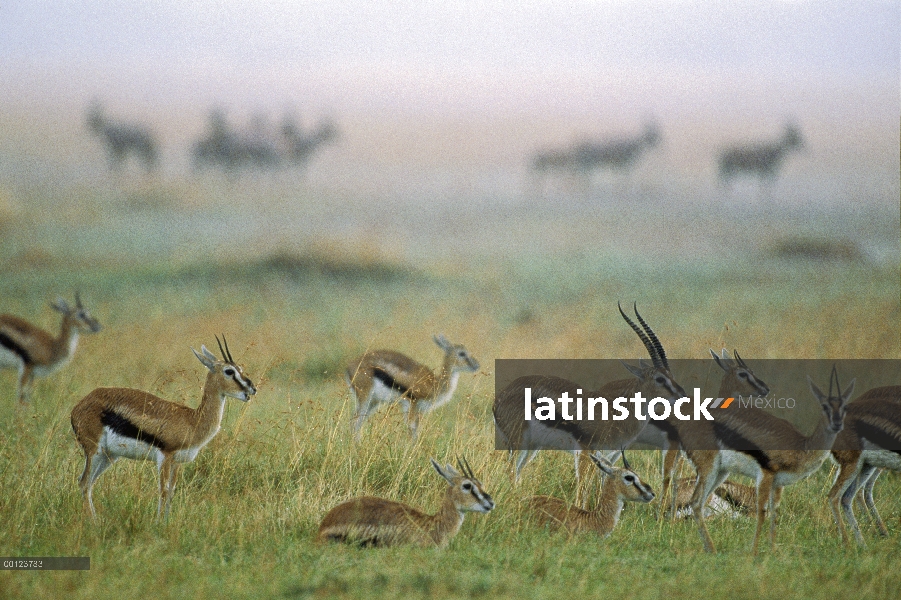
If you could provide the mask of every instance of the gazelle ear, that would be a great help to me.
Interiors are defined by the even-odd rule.
[[[451,348],[451,344],[447,338],[443,334],[440,334],[433,336],[434,342],[442,349],[446,351]]]
[[[54,303],[51,303],[51,307],[56,310],[64,314],[68,314],[71,310],[67,302],[62,298],[58,297]]]
[[[724,348],[722,351],[722,357],[718,356],[716,352],[710,349],[710,353],[717,364],[721,369],[725,371],[729,371],[729,364],[730,360],[727,349]]]
[[[202,345],[201,350],[203,354],[199,353],[192,348],[192,351],[198,359],[209,371],[214,372],[216,360],[214,356]]]
[[[606,475],[612,475],[614,467],[608,462],[603,458],[599,456],[595,453],[591,453],[590,456],[592,460],[599,469]]]
[[[641,360],[639,360],[639,367],[636,367],[625,362],[621,360],[621,364],[631,373],[638,378],[642,378]]]
[[[848,403],[853,392],[854,386],[855,388],[856,379],[855,377],[850,383],[844,392],[841,395],[843,405],[844,404]]]
[[[447,464],[443,469],[434,459],[430,459],[432,465],[436,472],[449,483],[451,483],[453,478],[461,476],[451,465]]]
[[[827,396],[818,388],[809,375],[808,374],[807,378],[809,385],[811,391],[816,398],[821,403],[825,402]]]

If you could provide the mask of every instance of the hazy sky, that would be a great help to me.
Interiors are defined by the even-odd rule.
[[[509,81],[547,77],[559,73],[646,73],[649,77],[687,74],[765,74],[785,78],[831,77],[868,82],[897,83],[901,61],[901,1],[768,1],[706,2],[647,0],[570,1],[528,0],[477,2],[418,1],[414,2],[276,0],[262,3],[256,0],[60,1],[9,0],[0,4],[0,50],[11,87],[70,76],[89,93],[108,81],[133,83],[136,94],[231,93],[253,98],[256,85],[268,85],[281,74],[294,87],[329,88],[362,85],[369,89],[418,83],[456,87],[482,81],[490,93],[503,93]]]

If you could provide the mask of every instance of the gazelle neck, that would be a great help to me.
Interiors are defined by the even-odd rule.
[[[806,450],[820,450],[826,453],[831,449],[836,438],[839,432],[833,431],[829,426],[829,419],[822,413],[815,428],[805,439],[804,446]]]
[[[64,314],[62,320],[60,327],[60,333],[53,343],[52,360],[53,363],[59,363],[66,362],[74,353],[78,344],[79,333],[74,318],[68,314]]]
[[[603,486],[597,509],[594,511],[593,515],[596,520],[598,529],[604,536],[615,528],[624,505],[624,501],[618,494],[612,481],[607,481]]]
[[[223,417],[226,398],[221,389],[221,376],[210,371],[207,375],[200,404],[195,410],[195,427],[200,438],[206,437],[202,433],[215,433],[219,428]]]
[[[453,488],[448,487],[440,509],[436,514],[432,516],[433,524],[430,534],[437,545],[442,546],[446,545],[459,531],[464,520],[464,514],[456,506],[452,497]]]

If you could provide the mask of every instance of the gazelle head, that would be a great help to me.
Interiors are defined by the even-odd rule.
[[[609,478],[605,485],[614,485],[617,496],[627,501],[647,503],[652,501],[655,495],[651,488],[641,480],[639,476],[631,469],[624,452],[622,452],[623,468],[617,468],[597,453],[589,454],[592,460],[605,476]]]
[[[223,334],[222,342],[216,337],[222,356],[222,360],[218,359],[202,344],[200,354],[192,348],[192,352],[209,371],[213,375],[218,375],[221,379],[221,387],[219,391],[221,395],[238,399],[245,402],[249,401],[251,396],[256,393],[256,389],[251,380],[245,376],[241,367],[234,362]]]
[[[480,481],[474,477],[471,468],[465,458],[458,459],[459,472],[448,463],[443,468],[432,458],[431,463],[437,473],[445,479],[450,486],[449,493],[457,510],[461,512],[473,512],[486,513],[492,510],[496,505],[489,494],[485,492]]]
[[[69,320],[73,327],[83,333],[96,333],[102,328],[98,321],[94,319],[83,305],[79,293],[75,293],[75,307],[70,307],[64,299],[58,298],[51,306],[56,310],[63,314],[64,320]]]
[[[465,372],[474,372],[478,370],[480,366],[478,362],[463,345],[451,343],[443,334],[439,334],[432,337],[435,342],[445,353],[451,361],[448,371]]]
[[[638,367],[622,362],[626,369],[642,381],[642,390],[648,398],[660,397],[671,400],[675,400],[686,396],[684,389],[677,383],[671,374],[665,352],[658,338],[637,311],[637,304],[633,304],[633,309],[639,322],[642,327],[640,328],[624,313],[618,301],[618,307],[621,315],[639,337],[649,353],[653,364],[649,365],[644,361],[640,359]]]
[[[837,371],[834,364],[830,376],[830,385],[828,394],[824,394],[814,383],[808,374],[807,378],[811,391],[820,403],[828,424],[828,429],[832,432],[837,433],[841,431],[843,427],[843,422],[847,406],[853,391],[856,382],[856,378],[852,380],[844,392],[841,392]],[[837,395],[833,396],[833,383]]]
[[[769,386],[757,377],[745,363],[736,350],[734,350],[735,359],[730,358],[727,349],[723,348],[720,357],[710,348],[710,352],[718,366],[726,373],[729,379],[727,386],[730,393],[747,393],[765,397],[769,392]]]

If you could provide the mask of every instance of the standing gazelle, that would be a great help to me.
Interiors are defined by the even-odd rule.
[[[730,398],[742,396],[766,396],[769,392],[769,386],[754,373],[741,357],[736,349],[734,352],[734,359],[730,357],[727,349],[723,348],[719,357],[713,349],[709,349],[713,359],[723,372],[717,397]],[[656,428],[663,428],[667,443],[663,464],[663,480],[661,494],[661,516],[665,514],[668,489],[677,469],[680,452],[680,436],[691,436],[694,429],[706,427],[704,423],[687,423],[671,417],[669,419],[650,423],[646,431]],[[677,495],[673,494],[669,512],[675,519],[678,505]],[[644,441],[640,436],[638,442]]]
[[[605,476],[605,482],[596,508],[590,511],[577,507],[569,506],[561,499],[548,496],[537,496],[530,499],[530,507],[537,516],[541,523],[565,529],[572,533],[587,531],[593,532],[602,537],[607,537],[617,524],[625,501],[631,501],[645,503],[651,502],[655,496],[652,490],[631,468],[623,452],[623,468],[616,467],[595,453],[589,453],[590,458]]]
[[[368,352],[347,367],[346,379],[356,399],[357,406],[354,421],[355,439],[359,440],[360,430],[365,420],[382,404],[400,402],[407,413],[407,419],[412,438],[416,438],[421,414],[447,403],[454,394],[461,372],[476,372],[479,368],[479,363],[462,344],[452,344],[444,335],[435,335],[433,340],[445,353],[442,369],[436,374],[426,367],[403,354],[389,350],[377,350]]]
[[[776,511],[782,488],[805,479],[822,465],[843,425],[847,403],[853,391],[855,380],[842,392],[838,382],[837,371],[833,365],[828,394],[823,394],[808,376],[810,390],[821,405],[822,415],[814,430],[806,436],[797,430],[791,423],[759,409],[747,408],[730,411],[711,422],[691,422],[703,425],[682,439],[683,449],[698,473],[698,481],[692,500],[692,511],[706,550],[713,553],[715,549],[705,524],[703,507],[713,490],[721,484],[730,473],[741,474],[755,480],[757,492],[757,523],[752,552],[757,553],[760,536],[766,516],[770,518],[770,546],[775,542]],[[837,390],[836,395],[832,394],[833,384]],[[717,446],[721,450],[709,450]]]
[[[92,500],[92,487],[99,476],[119,458],[155,461],[159,472],[160,497],[158,502],[157,517],[164,513],[168,515],[180,463],[193,461],[201,449],[218,433],[223,416],[226,398],[231,397],[247,402],[257,389],[234,361],[223,336],[224,347],[219,343],[222,360],[218,359],[202,345],[200,353],[191,349],[208,371],[199,407],[193,408],[164,400],[146,392],[129,388],[97,388],[81,400],[72,410],[71,421],[75,435],[85,454],[85,467],[79,483],[84,499],[85,508],[92,517],[96,516]]]
[[[839,466],[839,471],[828,496],[834,519],[845,544],[850,542],[841,514],[843,512],[858,544],[862,546],[865,544],[853,511],[853,500],[859,490],[863,489],[865,504],[882,536],[889,534],[877,510],[872,495],[872,489],[881,469],[901,471],[901,386],[887,386],[871,389],[853,401],[848,407],[844,428],[838,435],[832,448],[832,457]]]
[[[572,397],[584,395],[609,399],[620,397],[631,397],[639,393],[648,398],[661,398],[676,400],[685,396],[685,392],[672,376],[664,349],[656,335],[632,305],[641,328],[626,315],[618,304],[620,314],[640,338],[651,358],[652,365],[640,359],[638,367],[622,363],[633,377],[608,383],[596,391],[582,391],[577,383],[557,377],[539,376],[523,376],[513,381],[497,394],[493,409],[494,419],[498,434],[510,452],[519,451],[513,467],[514,480],[518,480],[520,472],[542,447],[552,447],[573,451],[576,455],[577,503],[583,505],[583,489],[590,465],[580,451],[628,447],[644,430],[649,421],[631,416],[623,420],[524,420],[523,390],[530,387],[534,406],[537,399],[542,397],[559,398],[565,393]]]
[[[392,546],[410,544],[426,547],[430,546],[445,547],[461,528],[466,512],[488,513],[496,505],[479,480],[475,478],[468,463],[465,459],[458,460],[459,472],[449,464],[442,468],[435,460],[431,459],[432,466],[448,483],[442,505],[437,513],[429,515],[405,504],[375,497],[360,497],[345,502],[331,509],[324,517],[315,539],[320,542],[332,541],[349,543],[362,546]]]
[[[17,368],[19,373],[17,395],[19,403],[25,404],[35,377],[51,374],[69,362],[76,349],[80,333],[95,333],[101,329],[99,322],[93,318],[82,304],[80,295],[75,293],[75,307],[70,307],[66,301],[60,298],[50,306],[63,314],[59,334],[55,337],[38,327],[20,318],[10,315],[0,315],[0,368]]]

